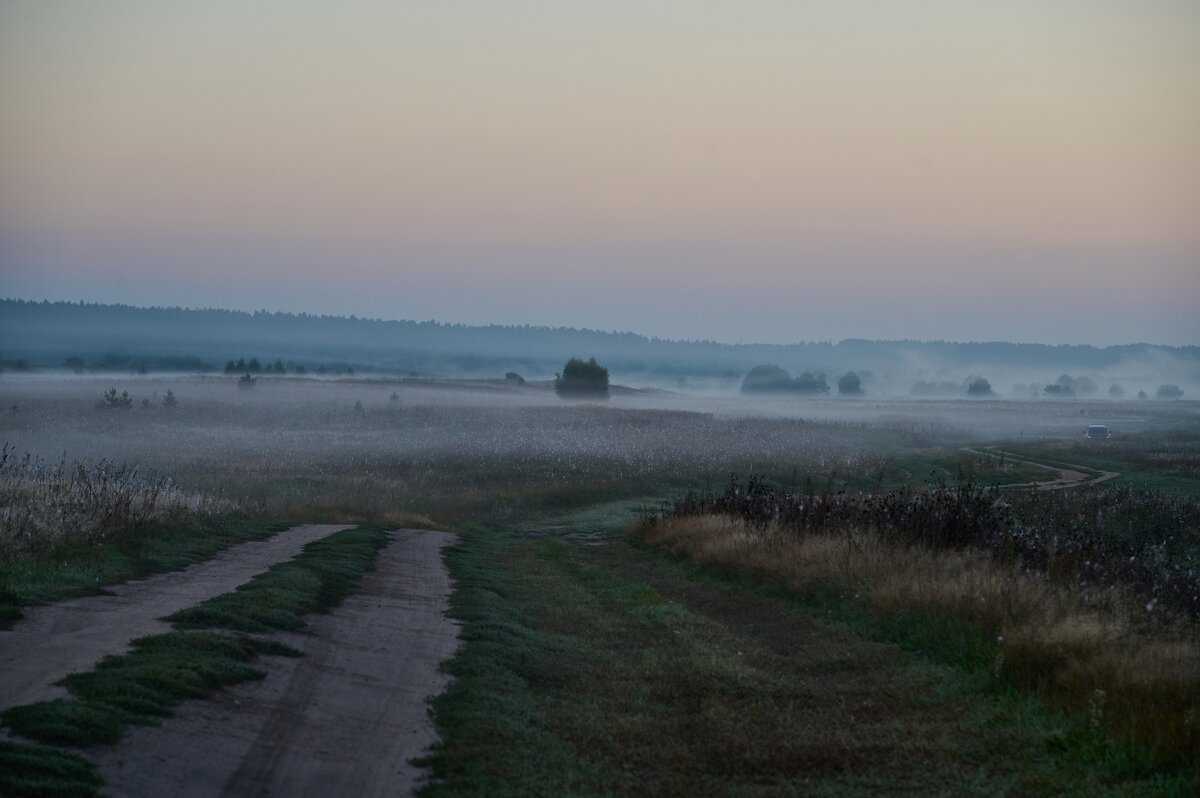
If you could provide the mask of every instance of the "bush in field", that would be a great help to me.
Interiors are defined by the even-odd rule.
[[[238,378],[238,389],[247,390],[253,389],[257,381],[257,378],[253,376],[248,372]]]
[[[112,386],[104,395],[100,404],[103,407],[110,409],[131,409],[133,401],[127,390],[118,395],[116,388]]]
[[[177,400],[173,390],[168,388],[163,398],[163,405],[167,407],[173,407],[177,405]]]
[[[838,393],[842,395],[862,395],[861,380],[855,372],[851,371],[843,375],[838,381]]]
[[[514,372],[510,371],[505,374],[505,379],[512,382],[519,384],[524,384],[525,380],[521,374]]]
[[[1120,385],[1113,383],[1108,390],[1109,397],[1115,399],[1121,399],[1124,395],[1124,389]]]
[[[974,397],[989,396],[993,395],[993,390],[988,379],[981,377],[977,377],[969,381],[967,388],[967,394]]]
[[[1182,398],[1184,394],[1183,390],[1176,385],[1172,384],[1165,384],[1159,386],[1156,392],[1156,398],[1161,400],[1165,399],[1170,400]]]
[[[776,392],[786,392],[794,389],[794,381],[788,371],[776,365],[760,365],[752,368],[743,380],[741,388],[743,393]]]
[[[562,398],[582,397],[607,398],[609,390],[609,374],[607,369],[599,364],[594,357],[586,361],[572,357],[565,365],[562,373],[556,376],[555,385],[556,393]]]

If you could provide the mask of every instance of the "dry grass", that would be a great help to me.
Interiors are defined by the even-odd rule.
[[[756,527],[727,516],[666,518],[637,528],[640,538],[697,562],[716,565],[750,577],[766,579],[803,594],[833,590],[862,602],[882,619],[906,613],[970,624],[994,639],[994,675],[1151,750],[1161,761],[1189,763],[1200,771],[1200,642],[1194,625],[1145,622],[1146,610],[1118,589],[1088,593],[1002,563],[986,553],[974,549],[938,550],[851,531],[796,535],[771,525]]]
[[[66,545],[101,543],[111,535],[157,522],[206,516],[228,508],[228,503],[210,499],[195,491],[182,490],[168,477],[140,473],[137,468],[107,460],[69,463],[64,459],[53,465],[30,455],[18,456],[6,444],[0,451],[0,555],[43,554]]]

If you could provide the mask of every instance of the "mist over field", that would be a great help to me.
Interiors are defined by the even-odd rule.
[[[995,395],[1008,398],[1034,398],[1063,375],[1090,380],[1072,392],[1082,398],[1109,397],[1114,384],[1120,392],[1110,398],[1135,398],[1140,390],[1153,397],[1159,385],[1176,384],[1192,397],[1200,393],[1200,346],[1159,346],[1144,344],[1102,347],[975,342],[845,340],[778,345],[662,340],[640,335],[565,328],[460,325],[274,313],[27,302],[0,299],[0,358],[12,369],[21,359],[43,370],[72,369],[115,373],[141,368],[156,372],[215,372],[231,360],[282,361],[286,367],[327,372],[434,378],[499,378],[512,371],[532,380],[552,379],[570,356],[601,358],[618,383],[721,396],[737,391],[748,370],[759,365],[776,365],[797,374],[807,371],[826,374],[831,385],[848,370],[861,376],[864,395],[878,398],[964,395],[970,378],[985,377]]]
[[[1197,0],[923,0],[919,3],[744,2],[462,3],[3,0],[0,4],[0,796],[18,798],[318,796],[325,798],[824,796],[1180,798],[1200,795],[1200,9]]]

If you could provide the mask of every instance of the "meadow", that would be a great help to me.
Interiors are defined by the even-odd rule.
[[[0,558],[0,602],[14,618],[24,605],[101,589],[105,583],[182,565],[295,520],[438,527],[460,531],[463,542],[447,558],[459,586],[453,605],[466,642],[449,666],[457,680],[435,709],[444,742],[429,760],[439,779],[429,794],[637,793],[685,794],[690,790],[786,795],[802,782],[818,794],[1067,794],[1186,795],[1196,784],[1196,578],[1200,547],[1195,459],[1200,448],[1200,406],[1187,402],[785,399],[615,388],[604,402],[562,401],[547,383],[260,376],[251,389],[229,376],[127,377],[4,375],[0,383],[6,546]],[[1044,492],[1004,488],[1049,479],[1069,464],[1086,482],[1106,470],[1121,473],[1108,483]],[[805,732],[831,722],[818,708],[830,701],[860,705],[829,740]],[[920,777],[870,752],[891,745],[930,764]],[[1086,423],[1109,423],[1115,440],[1101,448],[1080,441]],[[675,741],[662,757],[647,746],[665,734]],[[111,388],[130,394],[128,405],[103,401]],[[997,752],[987,767],[971,765],[985,749]],[[809,644],[820,663],[789,654]],[[863,726],[880,704],[896,711]]]

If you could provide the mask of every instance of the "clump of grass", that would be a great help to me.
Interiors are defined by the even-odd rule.
[[[152,724],[170,715],[173,707],[183,699],[200,697],[222,686],[264,678],[265,672],[248,664],[260,654],[296,656],[298,652],[278,643],[211,632],[173,632],[134,640],[130,653],[104,658],[93,671],[70,675],[65,683],[74,697],[10,708],[1,717],[13,732],[40,742],[78,746],[116,742],[129,724]]]
[[[1145,610],[1120,587],[1088,592],[996,558],[991,552],[975,547],[941,548],[849,527],[796,534],[776,523],[755,524],[729,515],[674,516],[644,522],[637,527],[638,538],[692,560],[725,568],[744,576],[771,581],[805,595],[833,594],[851,597],[907,644],[991,676],[999,684],[1009,684],[1037,695],[1139,747],[1161,766],[1189,766],[1200,772],[1200,645],[1191,626],[1169,627],[1145,621]]]
[[[98,788],[102,786],[102,781],[88,761],[77,755],[52,747],[0,740],[0,794],[14,798],[91,798],[99,795]]]
[[[337,533],[307,545],[301,554],[288,561],[274,566],[232,592],[220,595],[167,617],[179,629],[222,628],[246,632],[300,629],[304,624],[303,615],[325,610],[338,604],[355,589],[364,572],[372,566],[378,551],[388,540],[387,532],[379,526],[365,526]]]

